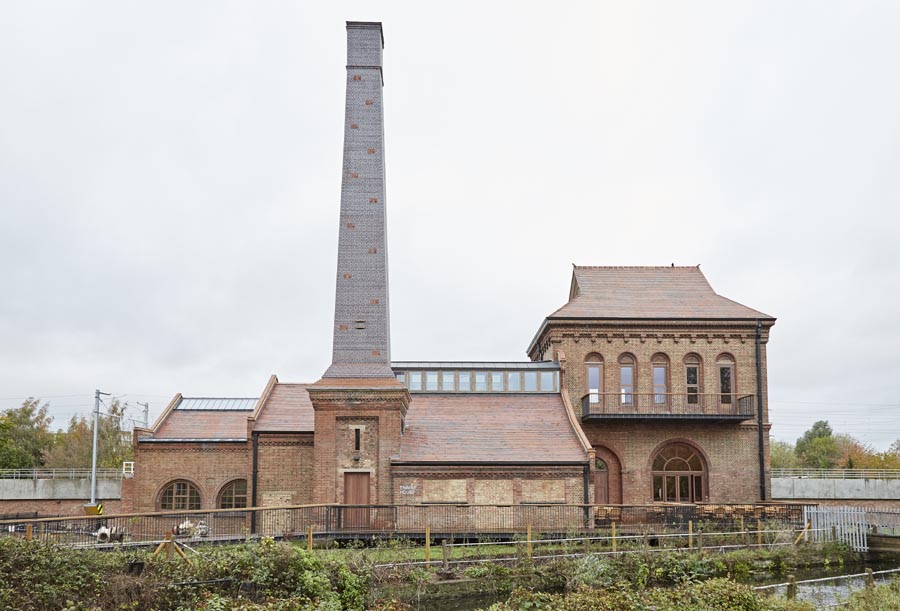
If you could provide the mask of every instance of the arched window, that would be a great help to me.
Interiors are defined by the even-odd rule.
[[[596,353],[589,353],[585,359],[587,393],[589,394],[589,402],[592,404],[600,403],[600,398],[603,391],[603,361],[602,356]]]
[[[225,485],[220,493],[218,507],[222,509],[240,509],[248,507],[247,481],[243,479],[237,479]]]
[[[693,353],[685,356],[684,360],[685,382],[687,397],[687,403],[690,405],[696,405],[700,404],[700,397],[702,393],[702,361],[698,355]]]
[[[668,403],[669,383],[669,359],[665,354],[657,353],[651,358],[654,401],[654,405],[665,405]]]
[[[731,404],[733,401],[733,396],[736,391],[735,376],[735,364],[733,356],[729,354],[723,354],[718,356],[716,361],[719,381],[719,399],[721,404]]]
[[[201,505],[201,499],[199,491],[194,485],[186,481],[175,481],[168,484],[163,490],[160,496],[159,506],[161,510],[199,510]]]
[[[635,360],[633,356],[629,354],[623,354],[618,358],[619,368],[620,404],[630,406],[634,404],[634,391],[636,384]]]
[[[703,502],[705,493],[706,469],[704,459],[696,449],[685,443],[671,443],[662,448],[655,456],[652,465],[653,500],[660,502]]]

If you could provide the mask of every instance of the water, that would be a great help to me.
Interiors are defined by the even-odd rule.
[[[875,563],[859,566],[843,567],[796,569],[791,572],[799,582],[813,579],[834,578],[834,580],[809,584],[798,583],[797,599],[812,603],[817,609],[839,608],[849,596],[851,592],[865,588],[865,577],[843,578],[844,575],[852,575],[865,572],[865,568],[871,568],[874,572],[898,568],[895,564]],[[504,601],[508,595],[495,592],[461,593],[461,594],[439,598],[423,599],[418,605],[412,600],[413,608],[419,611],[472,611],[489,607],[492,603]],[[781,584],[787,580],[785,576],[773,576],[751,581],[754,586]],[[762,591],[783,598],[786,594],[786,586],[780,586]],[[888,581],[894,575],[875,575],[876,584]]]
[[[802,570],[798,569],[792,572],[798,581],[827,578],[833,578],[826,581],[811,583],[797,583],[797,599],[811,603],[818,609],[840,608],[853,591],[865,589],[865,576],[851,577],[841,577],[845,575],[854,575],[865,572],[865,568],[871,568],[874,572],[899,568],[894,564],[870,563],[863,566],[846,567],[827,569],[821,567]],[[780,585],[763,591],[783,598],[786,594],[786,586]],[[876,585],[889,581],[892,577],[900,575],[900,573],[874,575]],[[783,577],[767,579],[758,585],[775,584],[782,584],[787,580]]]

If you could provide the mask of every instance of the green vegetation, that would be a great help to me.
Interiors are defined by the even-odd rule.
[[[48,414],[49,403],[28,397],[19,408],[11,408],[0,412],[0,469],[63,468],[85,468],[91,466],[92,444],[92,421],[84,416],[75,415],[69,422],[66,430],[51,431],[52,418]],[[128,404],[113,400],[99,421],[98,436],[98,463],[99,467],[120,468],[123,461],[133,460],[133,451],[130,442],[123,433],[123,421]]]
[[[855,554],[840,546],[804,546],[710,554],[676,551],[657,553],[646,551],[613,557],[596,555],[538,563],[526,560],[510,565],[488,562],[455,568],[451,580],[423,567],[379,567],[354,550],[340,558],[335,551],[311,551],[269,539],[241,545],[203,547],[187,561],[180,558],[153,557],[149,551],[122,550],[107,552],[68,549],[9,537],[0,539],[0,609],[15,611],[130,611],[342,611],[430,609],[454,587],[457,595],[488,594],[491,600],[506,600],[491,607],[492,611],[619,609],[678,611],[692,609],[742,611],[808,611],[809,606],[767,598],[734,581],[750,579],[757,575],[779,575],[803,567],[829,565],[837,567],[855,560]],[[897,607],[876,607],[880,600],[894,601],[899,592],[888,590],[860,598],[860,611]],[[142,575],[128,570],[142,563]]]
[[[894,442],[886,452],[879,452],[849,435],[843,434],[835,434],[827,421],[818,421],[797,440],[795,445],[781,441],[772,441],[770,448],[771,464],[773,468],[837,468],[860,469],[900,469],[900,439]]]

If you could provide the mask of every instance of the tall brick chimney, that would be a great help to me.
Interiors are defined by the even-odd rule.
[[[347,70],[342,183],[332,363],[323,378],[371,378],[394,377],[390,365],[390,341],[385,196],[382,53],[383,39],[381,22],[347,22]]]

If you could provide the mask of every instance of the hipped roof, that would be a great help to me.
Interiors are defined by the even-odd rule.
[[[618,267],[574,266],[569,301],[547,318],[550,319],[581,318],[604,319],[695,319],[774,320],[773,317],[717,294],[698,267]]]

